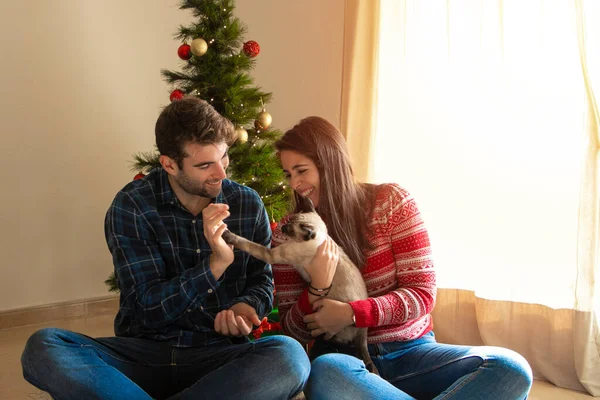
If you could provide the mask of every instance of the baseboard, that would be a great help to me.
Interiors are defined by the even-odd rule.
[[[50,322],[59,320],[97,316],[97,315],[116,314],[119,304],[119,296],[112,295],[104,297],[65,302],[51,304],[40,306],[29,307],[0,312],[0,329],[6,329]]]

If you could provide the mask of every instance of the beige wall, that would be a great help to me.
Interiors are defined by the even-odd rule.
[[[161,107],[167,104],[169,91],[159,74],[161,68],[176,69],[179,64],[176,54],[177,42],[172,39],[178,24],[191,21],[189,14],[178,9],[176,0],[109,0],[100,2],[81,0],[39,0],[34,2],[0,1],[0,53],[3,59],[0,76],[0,134],[2,195],[0,199],[0,310],[4,310],[108,295],[103,281],[112,270],[111,259],[104,242],[103,223],[105,212],[114,195],[134,175],[128,170],[132,152],[152,149],[154,123]],[[256,83],[274,94],[274,101],[267,106],[277,128],[285,129],[307,114],[320,114],[339,126],[343,13],[343,0],[257,1],[239,0],[237,14],[249,27],[246,38],[258,41],[262,49],[255,71]]]
[[[246,23],[248,30],[245,40],[256,40],[261,46],[261,54],[253,74],[256,80],[256,84],[273,93],[273,100],[269,105],[268,110],[273,116],[275,126],[283,130],[290,128],[301,118],[311,115],[319,115],[326,118],[339,127],[341,93],[344,8],[344,0],[237,0],[237,15]]]

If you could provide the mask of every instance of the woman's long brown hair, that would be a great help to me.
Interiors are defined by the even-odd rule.
[[[318,212],[328,228],[328,233],[358,267],[362,268],[366,262],[363,251],[371,247],[367,237],[367,226],[374,189],[374,185],[356,182],[353,173],[345,140],[336,127],[321,117],[312,116],[303,119],[296,125],[285,133],[275,144],[277,151],[290,150],[304,155],[312,160],[318,168],[320,183]],[[294,192],[295,212],[297,212],[298,194]]]

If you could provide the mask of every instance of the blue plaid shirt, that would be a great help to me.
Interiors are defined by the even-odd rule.
[[[179,347],[202,346],[230,340],[214,331],[214,320],[217,313],[243,301],[255,308],[259,318],[266,316],[272,309],[274,287],[270,265],[238,250],[234,251],[235,259],[219,280],[215,279],[209,267],[210,246],[204,236],[201,214],[194,216],[181,205],[169,184],[166,172],[160,168],[151,171],[145,178],[128,183],[116,196],[107,213],[105,221],[105,236],[112,256],[120,291],[120,306],[114,325],[116,335],[147,338],[170,342]],[[255,190],[224,179],[221,192],[212,202],[229,204],[230,216],[225,220],[229,230],[252,241],[270,246],[271,233],[264,205]]]

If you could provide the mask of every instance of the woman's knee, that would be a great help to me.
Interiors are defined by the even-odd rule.
[[[495,382],[501,382],[508,395],[516,397],[513,398],[523,398],[529,391],[532,385],[533,379],[533,375],[530,365],[524,357],[515,351],[505,348],[485,346],[478,348],[476,352],[485,360],[484,366],[491,369],[495,377]]]
[[[531,367],[525,358],[515,351],[508,349],[504,349],[494,356],[498,368],[501,369],[510,381],[513,387],[517,387],[525,393],[529,391],[533,382],[533,375]]]
[[[305,391],[307,399],[324,399],[331,398],[331,393],[336,393],[337,398],[353,398],[348,394],[352,392],[353,385],[358,381],[358,377],[369,373],[366,369],[362,361],[354,357],[345,354],[335,353],[329,353],[318,357],[312,361],[310,375]]]
[[[355,357],[344,354],[336,353],[330,353],[318,357],[312,362],[311,366],[310,381],[317,383],[321,383],[325,384],[329,383],[340,382],[347,377],[351,376],[356,373],[367,372],[363,362]]]

